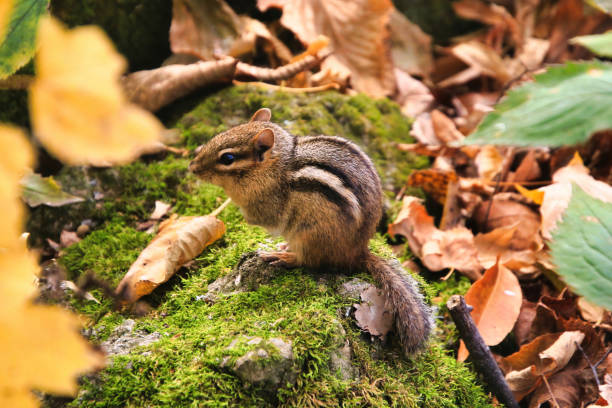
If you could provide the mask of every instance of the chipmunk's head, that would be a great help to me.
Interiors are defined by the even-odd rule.
[[[275,141],[274,125],[269,122],[271,118],[271,111],[265,107],[256,112],[248,123],[237,126],[217,135],[206,144],[200,146],[195,150],[196,156],[189,165],[189,170],[204,180],[225,188],[236,182],[237,179],[243,177],[266,161],[270,157]]]

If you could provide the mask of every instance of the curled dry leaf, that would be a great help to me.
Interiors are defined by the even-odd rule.
[[[497,52],[485,44],[475,40],[471,40],[457,45],[451,48],[451,51],[454,56],[466,63],[469,67],[480,75],[486,75],[496,79],[501,83],[504,84],[512,79],[512,75],[508,70],[506,62],[499,56]]]
[[[431,113],[431,119],[434,131],[437,137],[442,143],[444,145],[449,144],[453,142],[457,142],[462,141],[465,137],[457,128],[453,121],[440,111],[435,108]]]
[[[116,291],[124,303],[132,303],[142,296],[151,293],[153,289],[169,279],[181,266],[195,257],[206,247],[222,236],[225,231],[225,224],[213,216],[191,216],[178,218],[176,215],[160,224],[159,233],[143,251],[132,265],[118,286]]]
[[[481,234],[477,234],[474,239],[474,242],[478,252],[478,259],[481,265],[485,268],[489,268],[494,265],[497,261],[514,271],[522,271],[526,273],[531,270],[532,265],[538,260],[537,254],[543,247],[543,243],[538,233],[534,235],[530,245],[526,247],[520,240],[522,238],[516,238],[519,222],[512,225],[497,228],[487,233]],[[522,243],[518,249],[513,245],[518,242]]]
[[[395,68],[395,72],[397,91],[398,91],[395,99],[401,106],[401,111],[406,115],[412,117],[416,117],[430,109],[434,102],[435,98],[427,86],[420,81],[414,78],[402,70]]]
[[[538,388],[534,390],[529,402],[529,408],[553,407],[564,408],[572,408],[580,406],[580,397],[583,391],[578,380],[580,372],[569,370],[565,370],[552,375],[548,380],[548,385],[542,382]]]
[[[536,338],[531,342],[521,347],[518,352],[502,359],[501,365],[506,373],[506,380],[518,401],[540,385],[542,376],[548,377],[564,368],[567,364],[577,349],[577,344],[581,344],[585,335],[579,331],[570,331],[566,332],[546,334]]]
[[[473,307],[471,315],[486,345],[494,345],[500,343],[513,328],[518,318],[522,302],[522,292],[517,278],[511,271],[502,265],[496,264],[485,272],[482,278],[475,282],[470,288],[465,296],[466,303]],[[461,342],[457,356],[458,361],[464,361],[469,353],[463,342]]]
[[[99,27],[88,26],[67,30],[56,20],[51,17],[45,17],[40,21],[38,35],[38,53],[35,61],[37,76],[30,89],[30,109],[34,133],[49,151],[66,163],[104,165],[127,162],[141,154],[142,150],[160,139],[163,127],[153,115],[127,102],[120,85],[119,78],[126,65],[124,58],[117,54],[111,42]]]
[[[271,2],[259,0],[258,5],[262,11],[271,6],[283,8],[281,24],[293,32],[305,44],[310,44],[320,35],[328,36],[334,53],[322,65],[322,71],[329,70],[340,77],[350,74],[353,89],[377,97],[385,96],[394,92],[395,86],[395,77],[388,44],[389,32],[387,26],[393,6],[389,0],[359,0],[348,2],[341,0],[292,0]]]
[[[122,84],[129,99],[133,102],[150,111],[156,111],[171,102],[207,85],[229,82],[233,78],[238,61],[231,58],[226,58],[218,61],[198,62],[191,64],[183,65],[173,64],[150,70],[137,71],[122,78]]]
[[[556,171],[553,176],[553,184],[537,190],[544,192],[544,197],[540,209],[542,217],[542,234],[544,238],[548,239],[552,238],[551,232],[555,230],[557,225],[566,209],[572,196],[572,183],[578,184],[588,195],[608,203],[612,203],[612,186],[603,182],[594,179],[589,173],[588,168],[584,166],[578,155],[566,166]]]
[[[406,237],[413,253],[420,258],[425,266],[432,271],[438,271],[448,268],[455,268],[472,280],[476,280],[481,277],[481,267],[477,259],[477,254],[471,231],[463,227],[457,227],[446,231],[442,231],[435,227],[433,217],[429,216],[425,208],[417,198],[408,196],[403,199],[402,208],[395,222],[389,225],[389,235],[401,235]]]
[[[596,323],[600,323],[604,320],[606,313],[606,309],[600,306],[594,304],[590,302],[583,297],[579,297],[577,301],[577,305],[581,315],[585,320],[591,322]]]
[[[370,286],[361,293],[361,299],[363,303],[354,305],[355,309],[355,316],[358,326],[372,335],[384,338],[391,329],[393,325],[393,313],[389,306],[388,298],[385,293],[373,286]]]

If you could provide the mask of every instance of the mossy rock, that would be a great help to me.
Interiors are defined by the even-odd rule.
[[[329,270],[282,269],[245,285],[244,290],[218,291],[213,299],[205,296],[214,282],[239,267],[244,253],[271,248],[280,240],[269,236],[262,228],[246,225],[237,207],[231,205],[219,217],[226,223],[227,233],[143,300],[151,306],[147,316],[135,318],[137,333],[161,333],[159,341],[113,357],[109,365],[97,374],[83,378],[78,397],[66,404],[71,407],[251,406],[256,407],[329,405],[351,407],[491,407],[490,398],[483,392],[474,375],[447,350],[448,336],[434,339],[429,349],[414,358],[403,358],[393,335],[386,346],[363,335],[346,312],[355,301],[340,294],[339,286],[354,277],[371,282],[371,277],[361,272],[348,277]],[[150,156],[129,165],[104,169],[67,167],[56,177],[68,191],[86,197],[86,202],[60,208],[38,207],[32,210],[28,228],[39,245],[46,238],[55,239],[68,222],[75,228],[84,218],[90,219],[94,229],[81,241],[63,250],[59,260],[72,281],[90,271],[115,286],[153,236],[138,229],[139,223],[147,219],[157,199],[173,205],[171,212],[183,215],[208,214],[225,199],[221,189],[200,182],[186,171],[190,158],[165,154]],[[426,160],[392,153],[394,141],[407,141],[410,120],[401,116],[395,104],[362,96],[347,97],[332,93],[297,95],[269,92],[250,87],[234,87],[207,96],[197,95],[164,112],[168,126],[177,127],[182,133],[181,145],[193,148],[228,127],[244,122],[261,106],[272,108],[274,120],[296,134],[338,134],[361,142],[377,159],[377,165],[392,175]],[[259,347],[241,339],[282,339],[291,346],[298,379],[280,385],[273,393],[265,384],[247,383],[222,363],[237,360]],[[126,319],[132,317],[128,311],[116,311],[100,290],[92,290],[99,303],[67,297],[66,302],[90,322],[86,330],[92,342],[100,344]],[[339,375],[331,359],[348,340],[352,354],[350,375]],[[370,243],[375,252],[389,257],[389,249],[380,235]],[[429,298],[439,294],[423,283]],[[402,165],[394,162],[400,156]]]

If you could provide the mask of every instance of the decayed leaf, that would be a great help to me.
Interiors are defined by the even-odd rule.
[[[73,30],[66,30],[54,18],[46,17],[40,23],[38,37],[40,49],[36,59],[37,76],[30,91],[31,115],[34,133],[47,149],[63,161],[72,164],[84,164],[107,165],[111,163],[127,162],[138,156],[142,150],[161,138],[162,127],[158,120],[149,113],[126,102],[119,83],[119,76],[126,66],[125,60],[115,51],[112,44],[99,27],[80,27]]]
[[[612,187],[606,183],[596,180],[589,174],[589,170],[583,164],[581,159],[577,155],[567,166],[556,171],[553,176],[553,184],[537,190],[544,192],[544,197],[540,209],[542,217],[542,236],[547,239],[551,239],[551,233],[557,228],[557,223],[561,218],[568,205],[572,196],[572,183],[581,187],[588,195],[608,203],[612,203]]]
[[[541,382],[542,375],[548,377],[564,368],[567,364],[577,349],[576,344],[581,344],[585,335],[579,331],[569,331],[567,332],[546,334],[521,347],[519,351],[502,359],[501,365],[506,373],[506,380],[516,398],[520,400],[536,388]]]
[[[443,232],[434,226],[433,217],[429,216],[425,208],[417,198],[408,196],[403,199],[402,209],[394,223],[389,225],[389,235],[401,235],[406,237],[413,253],[420,258],[425,266],[432,271],[439,271],[446,268],[455,268],[471,279],[476,280],[481,277],[481,267],[477,260],[477,255],[471,231],[463,227],[457,227]]]
[[[473,307],[471,315],[486,345],[495,345],[501,342],[512,329],[519,315],[522,301],[522,292],[517,278],[511,271],[502,265],[496,264],[485,272],[482,278],[475,282],[470,288],[465,296],[466,303]],[[469,354],[463,342],[460,343],[457,360],[464,361]]]
[[[384,338],[391,329],[393,325],[393,313],[388,305],[387,296],[380,290],[372,285],[361,293],[361,299],[363,303],[354,305],[355,309],[355,318],[359,327],[374,336],[379,336]]]
[[[78,202],[84,201],[84,198],[72,195],[63,191],[58,183],[51,176],[47,177],[43,177],[36,173],[30,173],[21,180],[21,185],[23,189],[22,197],[31,208],[43,204],[50,206],[57,207]]]
[[[152,220],[158,220],[162,218],[168,211],[171,207],[171,205],[158,200],[155,203],[155,207],[152,213],[149,217]]]
[[[548,380],[548,385],[542,383],[538,388],[534,390],[533,394],[530,399],[528,408],[540,408],[544,406],[563,408],[572,408],[580,406],[580,397],[583,391],[578,380],[579,372],[575,371],[565,370],[551,376]]]
[[[142,252],[130,268],[118,286],[116,291],[124,303],[131,303],[143,296],[152,292],[157,286],[166,281],[184,264],[199,254],[206,247],[222,236],[225,231],[224,223],[213,216],[191,216],[178,218],[176,215],[160,224],[158,234]]]
[[[294,32],[304,44],[311,44],[320,34],[329,37],[333,53],[322,65],[322,70],[328,69],[341,77],[348,73],[351,77],[351,82],[355,90],[377,97],[391,94],[395,88],[395,78],[388,45],[389,33],[387,27],[392,6],[390,0],[360,0],[348,2],[341,0],[290,0],[274,4],[260,1],[259,6],[261,10],[273,5],[283,8],[281,22],[285,27]]]

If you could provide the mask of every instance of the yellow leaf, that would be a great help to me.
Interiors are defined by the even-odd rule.
[[[225,231],[225,224],[214,216],[190,216],[177,218],[176,215],[160,224],[159,233],[143,251],[138,258],[132,265],[118,286],[117,292],[125,303],[135,302],[140,297],[150,293],[158,286],[169,279],[178,268],[198,255],[206,247],[221,237]]]
[[[541,205],[543,201],[544,197],[544,191],[536,190],[529,190],[523,187],[519,184],[515,182],[514,186],[520,194],[530,199],[535,203],[539,205]]]
[[[0,44],[4,39],[6,31],[7,24],[9,20],[10,13],[12,9],[13,4],[13,0],[4,0],[0,2]]]
[[[19,182],[21,178],[32,164],[34,155],[30,145],[22,131],[14,127],[4,126],[0,125],[0,151],[5,152],[10,152],[10,154],[3,154],[3,158],[0,162],[0,213],[3,217],[3,226],[0,230],[0,249],[5,249],[13,246],[17,238],[21,233],[23,216],[23,206],[19,198],[20,192],[20,187]]]
[[[91,26],[81,27],[68,31],[52,17],[44,17],[40,22],[38,35],[39,51],[36,60],[37,77],[30,90],[31,116],[35,136],[59,159],[70,164],[83,164],[106,165],[131,161],[161,137],[162,126],[153,115],[127,102],[118,79],[126,66],[125,60],[114,49],[113,45],[100,28]]]

